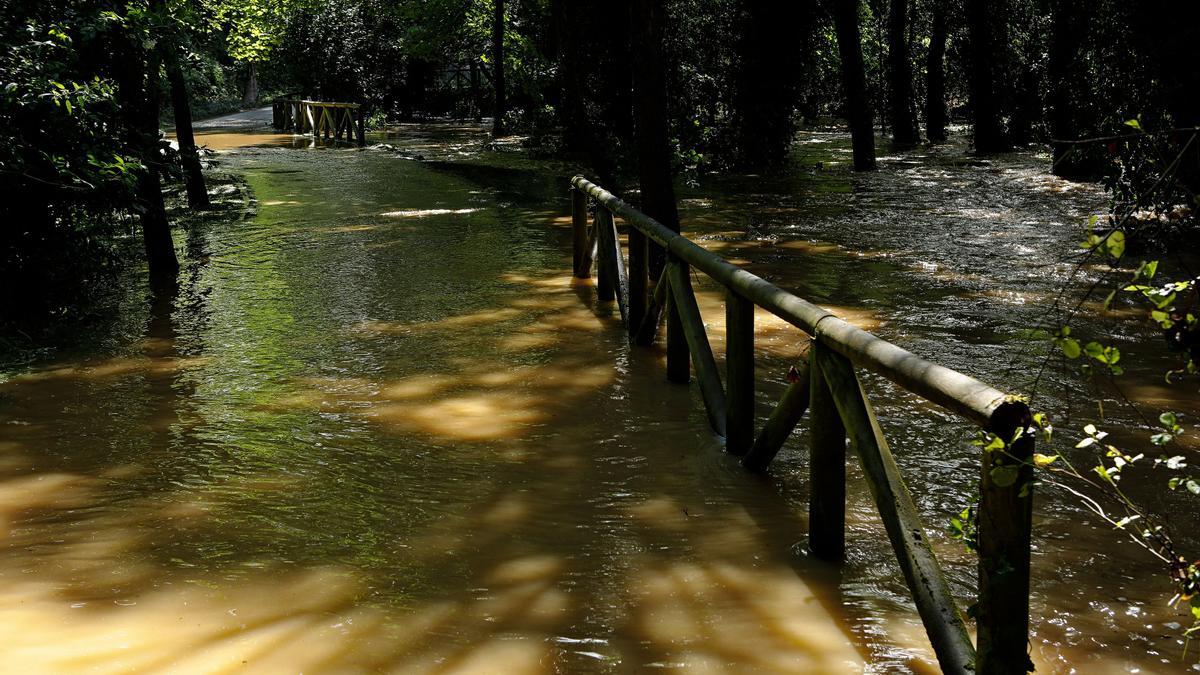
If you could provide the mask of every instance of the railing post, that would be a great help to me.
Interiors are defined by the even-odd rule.
[[[1034,670],[1028,656],[1029,622],[1030,562],[1034,436],[1028,430],[1032,423],[1028,405],[1018,401],[1006,401],[993,412],[990,431],[1008,443],[1008,449],[985,451],[982,460],[981,497],[977,520],[979,567],[979,588],[977,617],[977,675],[995,675],[1021,673]]]
[[[591,252],[588,246],[587,219],[587,195],[581,190],[572,185],[571,192],[572,232],[573,236],[573,274],[575,278],[586,279],[591,277],[590,266],[590,260]]]
[[[726,307],[726,385],[727,389],[726,426],[726,451],[739,456],[746,454],[754,442],[755,399],[754,372],[754,304],[731,290],[727,290]]]
[[[642,324],[647,308],[647,295],[649,280],[649,253],[647,237],[633,224],[629,222],[628,233],[629,264],[628,269],[628,332],[631,342],[635,337]]]
[[[666,339],[667,347],[666,361],[667,379],[672,382],[685,384],[690,382],[690,355],[682,320],[676,300],[673,292],[668,292],[666,297],[667,327]],[[668,267],[674,264],[682,265],[686,275],[688,269],[686,264],[672,257],[668,262]],[[661,274],[668,275],[665,267]],[[668,287],[668,291],[673,290]]]
[[[601,302],[610,302],[616,299],[617,281],[613,272],[613,267],[608,260],[614,253],[611,246],[607,245],[607,239],[604,235],[605,228],[611,228],[611,215],[603,205],[597,204],[593,218],[593,227],[596,231],[597,249],[596,261],[597,265],[597,299]]]
[[[814,339],[810,350],[808,376],[810,385],[809,400],[810,453],[809,468],[810,481],[809,528],[809,550],[816,558],[839,563],[844,559],[845,544],[846,462],[846,431],[818,361],[818,353],[827,349]]]
[[[360,147],[365,147],[365,108],[360,104],[356,111],[356,134],[357,142]]]

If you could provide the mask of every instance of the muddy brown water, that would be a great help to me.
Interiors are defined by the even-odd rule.
[[[612,307],[597,306],[591,283],[571,280],[566,167],[528,159],[511,145],[487,151],[479,128],[408,126],[374,138],[402,151],[320,148],[288,136],[217,130],[202,135],[225,168],[244,174],[259,203],[256,216],[236,224],[198,226],[179,238],[188,255],[180,291],[158,301],[132,291],[115,317],[54,356],[5,371],[0,386],[0,661],[15,672],[634,672],[935,672],[935,663],[855,461],[850,466],[848,562],[840,572],[803,556],[806,503],[804,433],[796,433],[767,477],[747,476],[708,433],[697,391],[664,382],[661,350],[628,350]],[[1025,386],[1042,358],[1020,332],[1038,322],[1059,287],[1086,287],[1102,270],[1086,266],[1072,277],[1081,222],[1105,205],[1099,190],[1046,177],[1038,157],[1018,154],[987,162],[964,161],[958,145],[886,156],[878,174],[851,176],[842,135],[817,129],[802,134],[793,170],[776,176],[705,178],[681,195],[685,228],[705,246],[923,356],[1012,390]],[[1170,592],[1155,564],[1060,494],[1042,492],[1036,518],[1032,655],[1041,672],[1179,672],[1192,668],[1178,637],[1185,615],[1164,605]],[[968,605],[974,584],[973,558],[941,529],[969,500],[978,465],[969,425],[869,375],[866,383],[956,594]],[[1169,359],[1134,312],[1087,327],[1111,332],[1136,363],[1122,389],[1153,415],[1160,406],[1195,413],[1197,403],[1157,377]],[[1144,439],[1141,423],[1112,387],[1091,389],[1053,364],[1043,376],[1040,403],[1066,427],[1102,399],[1112,426]],[[757,331],[760,415],[768,413],[803,336],[760,311]],[[1192,503],[1134,475],[1131,480],[1185,531],[1195,531]],[[723,310],[717,287],[696,280],[717,356],[723,352]]]

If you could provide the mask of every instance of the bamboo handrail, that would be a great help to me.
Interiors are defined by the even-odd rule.
[[[839,318],[828,311],[791,294],[710,252],[632,207],[608,191],[580,176],[576,176],[571,183],[605,206],[608,210],[641,229],[649,238],[728,288],[732,289],[774,315],[822,341],[858,365],[876,372],[909,391],[959,414],[978,425],[992,430],[992,415],[1006,398],[1004,393],[968,376],[919,357]]]

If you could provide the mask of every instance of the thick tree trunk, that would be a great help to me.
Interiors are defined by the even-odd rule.
[[[854,169],[860,171],[876,169],[873,123],[873,116],[867,94],[865,69],[862,53],[859,20],[860,0],[833,0],[832,7],[841,62],[843,86],[845,91],[846,113],[852,139]]]
[[[194,137],[189,99],[184,76],[176,46],[172,43],[164,39],[162,43],[162,52],[171,89],[171,95],[175,121],[175,131],[184,172],[189,204],[193,210],[201,210],[209,208],[209,199]]]
[[[735,86],[734,119],[738,160],[744,167],[753,168],[778,165],[783,162],[794,134],[793,120],[802,72],[803,51],[797,46],[807,44],[813,14],[808,1],[778,3],[767,0],[740,0],[745,17],[739,46],[740,60]]]
[[[1051,34],[1048,57],[1049,97],[1049,122],[1053,153],[1052,173],[1062,176],[1073,176],[1079,168],[1073,156],[1074,144],[1052,142],[1078,139],[1080,132],[1077,122],[1076,106],[1085,103],[1078,98],[1081,76],[1082,39],[1086,34],[1086,25],[1080,25],[1082,5],[1086,0],[1056,0],[1052,3]]]
[[[493,126],[493,136],[500,136],[504,134],[504,118],[506,111],[506,96],[504,74],[504,51],[505,17],[504,0],[494,0],[494,14],[492,40],[493,80],[495,91],[495,104]]]
[[[680,226],[672,178],[665,83],[665,70],[662,52],[662,38],[665,19],[664,0],[633,0],[630,13],[633,62],[633,85],[634,117],[642,211],[678,233]],[[665,253],[659,246],[653,246],[650,258],[650,276],[657,280],[661,274],[665,263]]]
[[[248,68],[247,79],[242,102],[243,106],[248,107],[254,105],[257,101],[259,96],[257,76],[258,64],[255,62],[248,62]]]
[[[929,50],[927,54],[925,119],[926,123],[926,135],[930,142],[941,142],[946,140],[946,126],[947,122],[945,56],[947,36],[947,14],[946,0],[932,0],[932,21]]]
[[[890,6],[888,30],[889,56],[888,54],[889,108],[893,139],[897,144],[914,144],[920,141],[914,112],[913,97],[913,79],[909,46],[906,34],[908,18],[908,0],[891,0]]]
[[[994,63],[1000,56],[996,50],[992,34],[993,30],[992,0],[966,0],[966,11],[970,44],[969,57],[969,82],[974,144],[976,153],[987,154],[999,152],[1008,149],[1000,117]]]
[[[152,283],[156,285],[173,281],[177,275],[179,267],[162,196],[159,168],[161,155],[159,149],[159,63],[156,50],[146,50],[142,45],[141,36],[128,35],[122,28],[120,33],[114,35],[112,68],[117,85],[122,120],[128,145],[137,151],[144,168],[137,171],[137,191],[144,244]]]

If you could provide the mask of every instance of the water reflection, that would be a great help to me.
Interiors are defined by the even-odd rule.
[[[799,554],[806,500],[804,438],[793,438],[770,477],[749,476],[718,452],[695,392],[665,383],[661,349],[630,351],[611,307],[597,307],[591,283],[570,280],[566,176],[531,160],[495,153],[458,164],[448,161],[485,144],[466,124],[443,142],[430,129],[402,128],[388,141],[430,154],[422,163],[393,151],[248,147],[221,155],[220,162],[245,173],[260,206],[256,217],[233,226],[201,225],[187,234],[195,261],[178,293],[129,305],[125,327],[80,353],[12,375],[0,391],[0,629],[8,637],[0,655],[15,670],[618,672],[645,670],[845,672],[934,672],[935,664],[856,465],[850,467],[849,561],[842,575]],[[818,131],[801,147],[796,175],[708,182],[684,200],[687,227],[703,244],[915,351],[994,382],[1030,359],[1013,335],[1037,316],[1039,299],[1053,293],[1075,234],[1044,227],[1047,220],[1065,223],[1099,205],[1096,191],[1043,180],[1027,156],[970,165],[939,149],[889,158],[904,168],[859,178],[837,168],[845,141]],[[1158,660],[1178,651],[1163,624],[1176,614],[1146,601],[1162,592],[1149,574],[1136,579],[1137,553],[1111,546],[1111,534],[1049,497],[1038,521],[1035,658],[1041,670],[1170,669]],[[947,514],[959,511],[978,467],[964,425],[873,377],[867,383],[957,594],[967,600],[974,585],[972,559],[936,531]],[[778,397],[804,336],[760,312],[758,322],[760,413]],[[724,352],[723,301],[718,289],[698,281],[700,304],[719,358]],[[1173,395],[1142,379],[1136,393],[1149,399]]]

